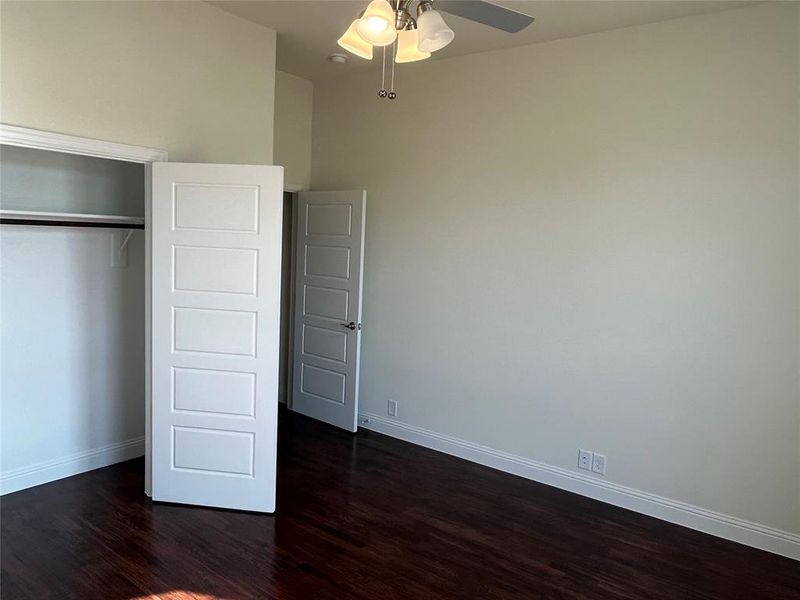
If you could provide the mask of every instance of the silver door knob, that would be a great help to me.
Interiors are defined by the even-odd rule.
[[[356,329],[356,325],[355,323],[351,321],[350,323],[343,323],[341,324],[342,326],[351,330],[355,330]]]

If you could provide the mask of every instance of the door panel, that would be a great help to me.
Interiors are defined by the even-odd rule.
[[[305,248],[305,275],[310,276],[321,276],[349,280],[350,274],[351,253],[349,248],[330,246],[315,245],[307,244]]]
[[[152,310],[152,463],[154,500],[268,512],[275,510],[279,320],[282,218],[282,167],[154,163],[151,170]]]
[[[294,360],[292,409],[351,431],[357,430],[361,320],[361,307],[366,191],[306,192],[299,194],[297,226],[294,334]]]
[[[256,295],[258,251],[250,249],[234,249],[175,246],[174,251],[174,289],[178,291],[220,292]]]

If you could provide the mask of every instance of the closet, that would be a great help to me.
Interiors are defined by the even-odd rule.
[[[134,163],[3,144],[0,148],[0,320],[2,327],[0,354],[0,396],[2,400],[2,457],[3,493],[144,454],[144,411],[145,371],[144,164]]]
[[[281,167],[168,163],[164,151],[0,125],[0,279],[2,439],[0,487],[3,494],[145,454],[147,489],[158,500],[265,511],[274,510],[283,183]]]

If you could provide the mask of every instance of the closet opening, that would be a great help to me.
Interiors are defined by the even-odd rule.
[[[2,324],[0,391],[2,398],[2,452],[3,494],[143,454],[145,433],[145,185],[144,164],[5,144],[0,145],[0,317]]]

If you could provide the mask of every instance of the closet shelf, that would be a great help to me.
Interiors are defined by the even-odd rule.
[[[37,226],[84,227],[138,229],[144,229],[144,218],[139,217],[91,214],[6,210],[0,210],[0,224],[30,225]]]

